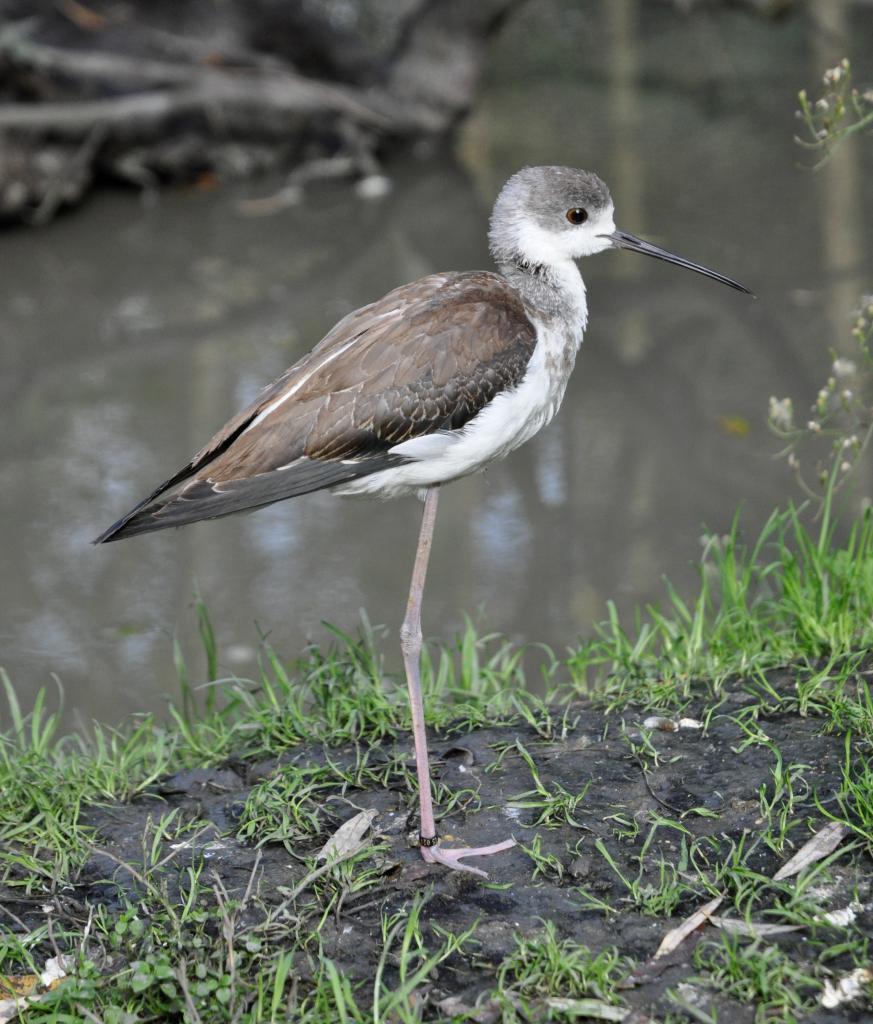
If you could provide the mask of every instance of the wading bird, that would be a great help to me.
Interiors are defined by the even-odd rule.
[[[316,347],[264,390],[258,399],[226,424],[190,462],[94,541],[102,543],[252,509],[325,487],[346,495],[423,495],[424,511],[405,616],[400,633],[410,701],[420,799],[420,853],[427,862],[485,875],[463,859],[497,853],[514,845],[514,840],[477,848],[445,848],[439,844],[434,818],[420,678],[421,606],[440,485],[480,470],[530,439],[552,419],[561,403],[587,321],[586,289],[574,260],[614,248],[645,254],[690,269],[745,293],[749,291],[734,281],[615,228],[613,203],[606,185],[593,173],[565,167],[526,167],[508,180],[495,202],[490,222],[489,245],[499,272],[454,272],[433,274],[404,285],[342,319]]]

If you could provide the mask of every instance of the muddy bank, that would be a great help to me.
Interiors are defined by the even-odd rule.
[[[97,907],[111,917],[147,907],[158,889],[170,904],[181,908],[191,893],[191,871],[200,873],[198,904],[207,915],[231,904],[236,937],[293,949],[293,999],[304,999],[328,957],[368,1004],[379,964],[386,985],[397,981],[398,959],[385,956],[384,922],[423,894],[422,934],[427,946],[439,944],[443,935],[473,929],[471,938],[415,989],[422,1020],[503,1020],[508,1011],[492,1000],[501,964],[518,952],[518,939],[539,935],[553,921],[558,938],[586,945],[593,955],[614,946],[619,956],[613,1000],[636,1020],[673,1014],[724,1021],[762,1020],[762,1002],[726,994],[721,929],[705,925],[654,966],[649,963],[666,932],[717,894],[724,894],[721,919],[798,926],[795,931],[735,940],[763,952],[772,950],[798,991],[797,1014],[777,1019],[848,1021],[869,1019],[859,1001],[825,1011],[820,1004],[823,981],[852,971],[851,943],[873,938],[869,852],[850,836],[814,880],[773,882],[772,875],[839,807],[844,795],[845,736],[822,733],[822,721],[764,705],[750,694],[733,694],[715,708],[689,704],[680,722],[632,712],[606,714],[587,703],[548,713],[535,722],[433,737],[440,807],[452,806],[439,825],[445,842],[477,845],[515,836],[519,846],[488,861],[491,882],[424,864],[412,845],[417,829],[410,743],[336,749],[305,747],[261,763],[231,759],[221,767],[190,770],[164,779],[131,804],[94,807],[87,812],[95,846],[73,884],[59,886],[51,901],[55,931],[80,928]],[[319,872],[315,855],[343,823],[364,810],[376,811],[371,831],[353,857],[354,871]],[[46,899],[5,892],[19,929],[36,929],[45,922]],[[534,997],[515,1006],[520,1019],[577,1019]],[[89,953],[103,972],[125,972],[124,956],[96,948]],[[221,943],[220,915],[211,931]]]

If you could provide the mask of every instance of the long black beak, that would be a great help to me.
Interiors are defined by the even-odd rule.
[[[754,295],[751,291],[737,282],[723,275],[683,258],[624,231],[617,230],[612,233],[599,236],[610,239],[614,247],[644,254],[685,268],[694,271],[744,293]]]

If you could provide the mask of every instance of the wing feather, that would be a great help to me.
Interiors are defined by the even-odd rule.
[[[348,314],[306,355],[263,391],[257,400],[228,422],[188,463],[97,539],[96,544],[150,531],[229,514],[340,483],[402,463],[403,455],[388,452],[392,446],[439,431],[459,430],[499,393],[520,383],[536,343],[536,331],[519,296],[502,277],[488,272],[431,275],[392,291],[378,301]]]

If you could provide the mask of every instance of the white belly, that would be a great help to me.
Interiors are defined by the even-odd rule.
[[[554,417],[561,403],[582,336],[584,320],[580,319],[577,330],[561,330],[537,324],[537,343],[524,377],[516,388],[499,394],[461,430],[442,432],[414,439],[396,446],[390,451],[409,457],[409,463],[360,478],[336,488],[336,493],[349,495],[374,494],[389,497],[412,493],[428,486],[447,482],[480,471],[493,461],[502,458],[531,438]]]

